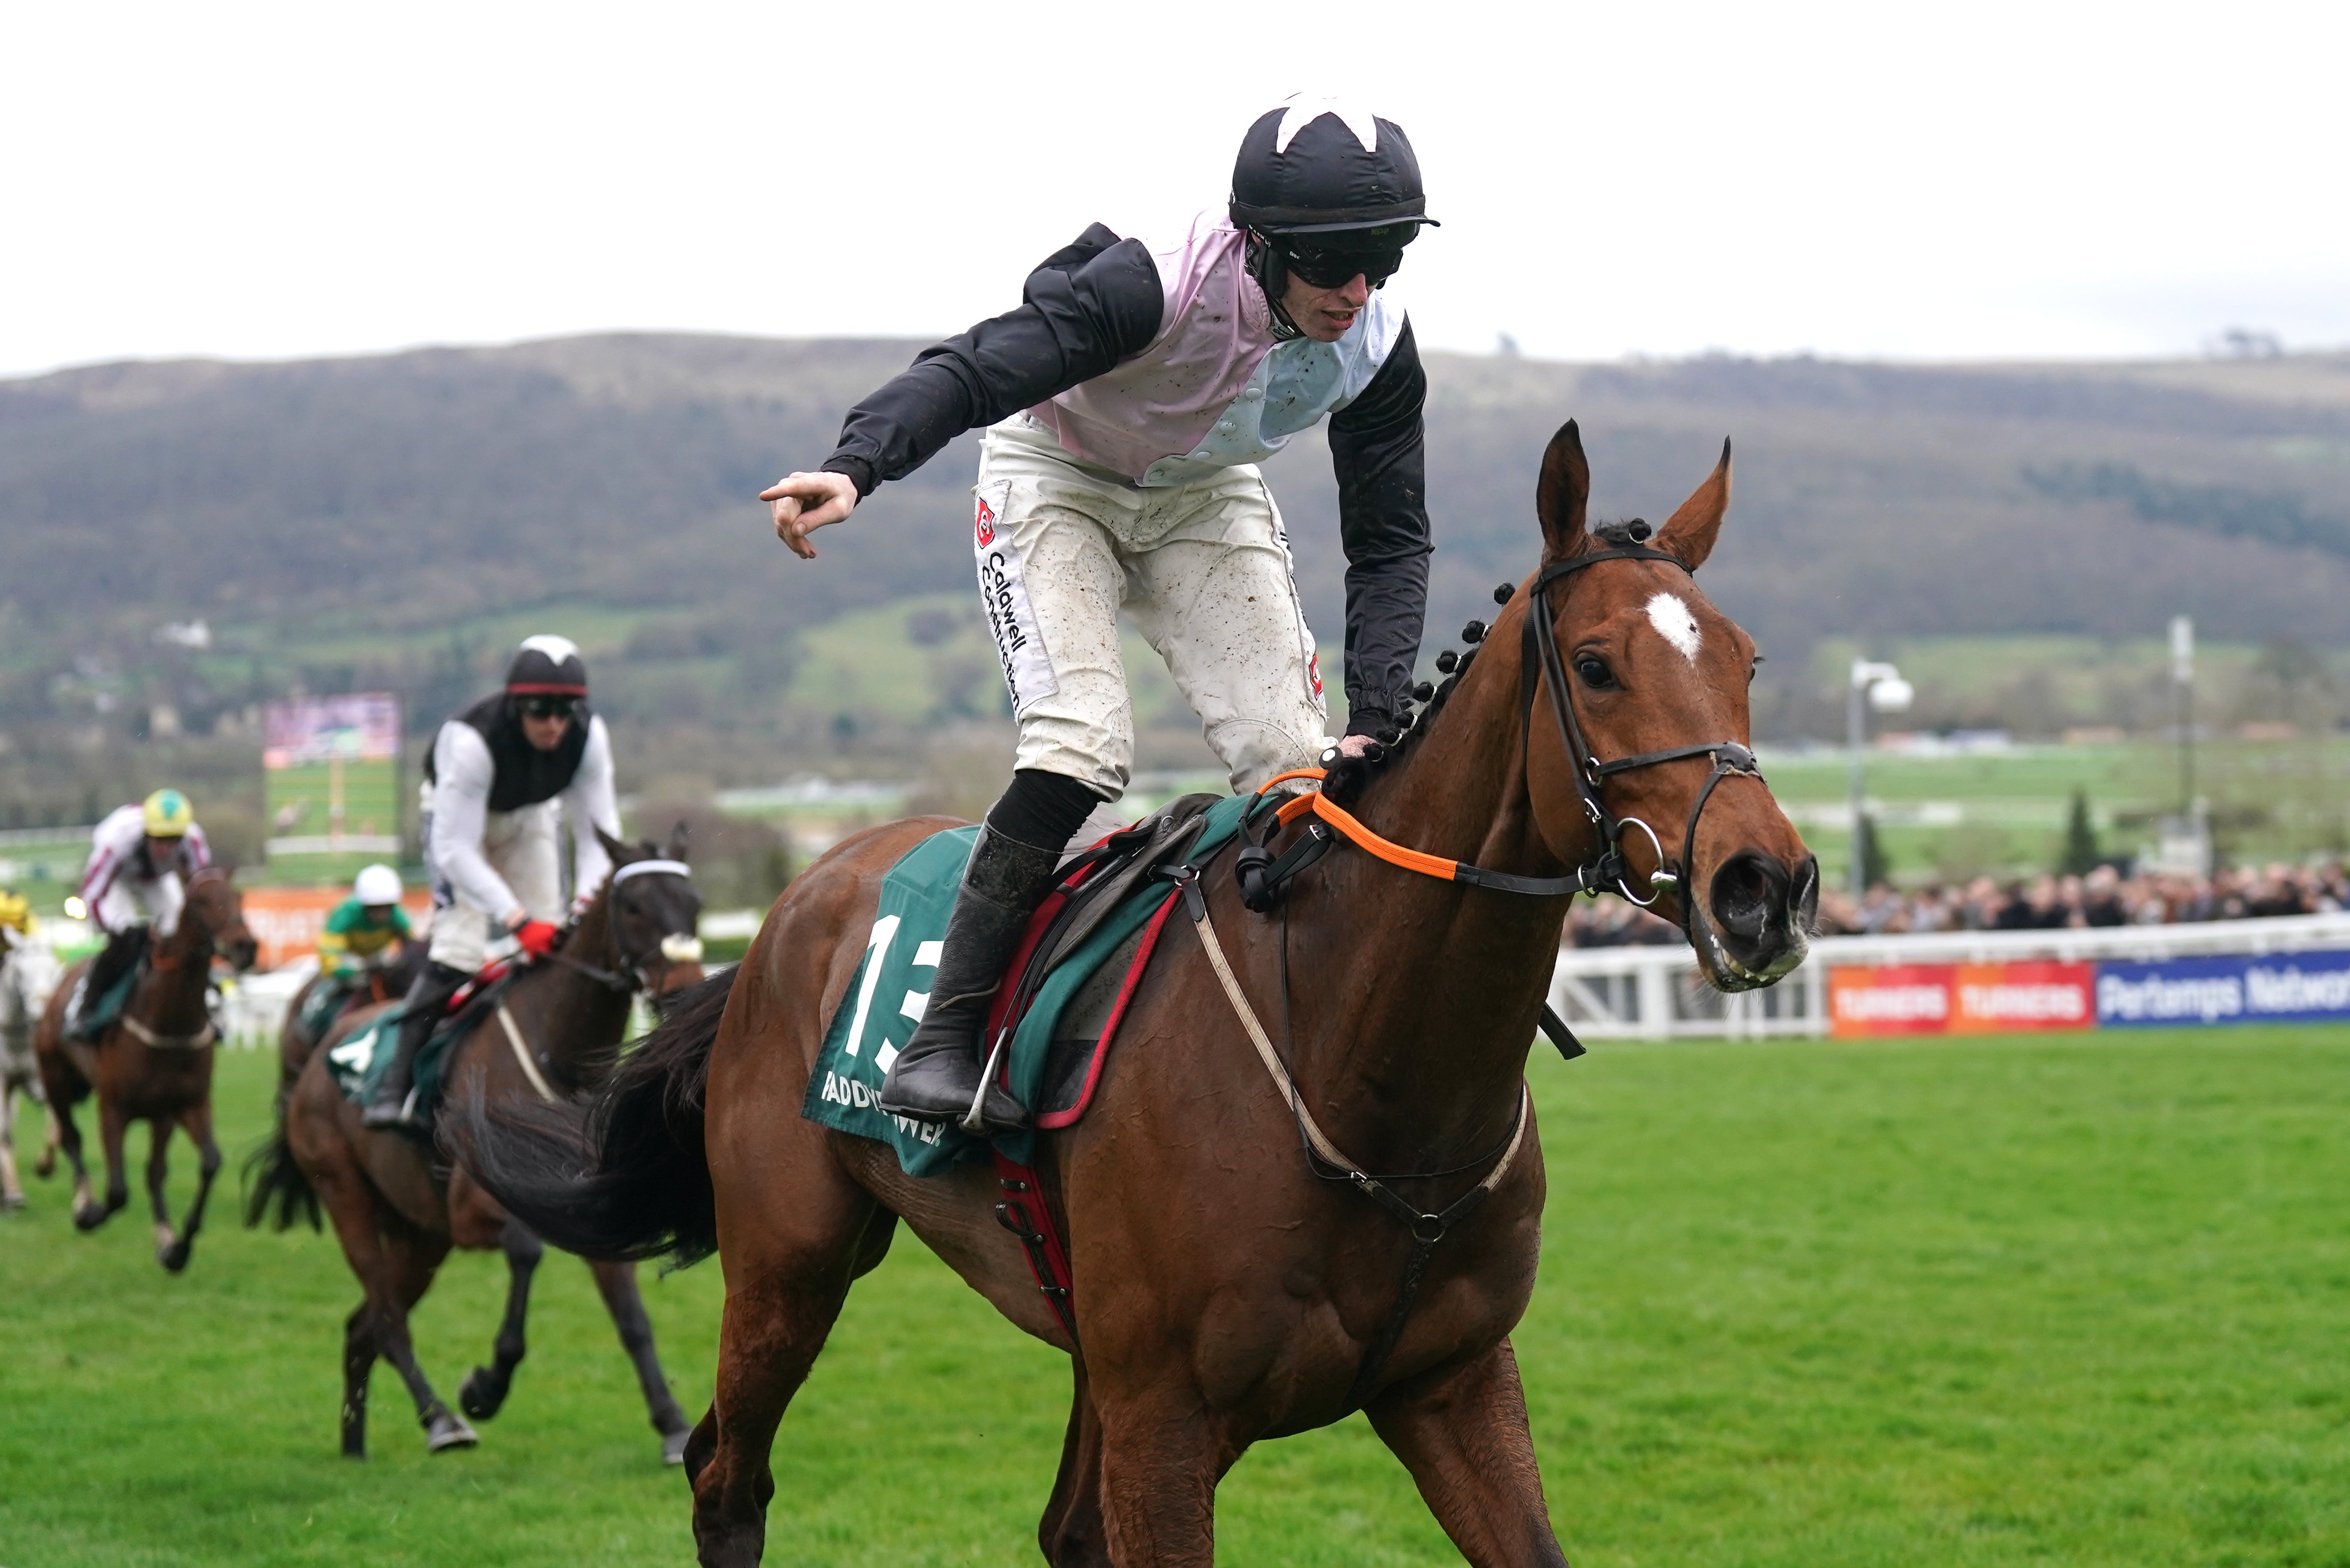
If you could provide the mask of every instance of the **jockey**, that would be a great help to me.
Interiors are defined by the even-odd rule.
[[[413,932],[400,900],[403,890],[398,873],[389,865],[376,864],[365,867],[356,878],[351,895],[337,906],[325,921],[317,947],[322,973],[349,977],[387,962],[394,946],[412,940]]]
[[[1024,1126],[1025,1110],[983,1078],[978,1036],[992,993],[1071,836],[1096,804],[1121,795],[1133,763],[1133,726],[1116,623],[1122,604],[1161,655],[1240,792],[1314,761],[1331,744],[1315,639],[1300,611],[1284,526],[1256,462],[1328,415],[1347,569],[1345,753],[1358,756],[1403,714],[1421,637],[1430,540],[1423,483],[1423,375],[1409,320],[1378,293],[1428,219],[1416,155],[1398,125],[1347,105],[1295,99],[1256,119],[1239,149],[1229,205],[1162,237],[1122,236],[1097,223],[1029,275],[1023,306],[931,348],[848,414],[837,448],[816,472],[793,473],[765,492],[780,538],[805,558],[813,529],[841,521],[881,483],[908,474],[962,431],[983,426],[973,535],[978,576],[1020,731],[1012,785],[989,813],[965,871],[924,1017],[889,1070],[881,1107],[914,1118]]]
[[[370,971],[387,968],[414,937],[400,899],[403,889],[397,871],[386,864],[365,867],[355,880],[352,892],[328,914],[317,944],[320,976],[304,1006],[302,1024],[313,1039],[322,1037]]]
[[[79,895],[90,919],[108,938],[107,944],[83,977],[66,1031],[68,1039],[86,1040],[90,1012],[139,960],[147,941],[147,921],[156,935],[168,938],[176,929],[184,903],[183,872],[191,876],[210,865],[208,846],[186,797],[175,788],[153,791],[141,804],[120,806],[97,826]]]
[[[12,888],[0,888],[0,956],[10,954],[28,942],[38,927],[28,900]]]
[[[573,882],[577,902],[591,897],[611,868],[598,832],[618,836],[619,826],[608,730],[587,707],[588,679],[579,649],[566,638],[536,635],[522,643],[502,690],[443,723],[423,769],[422,834],[434,902],[426,967],[407,993],[395,1057],[362,1117],[370,1128],[411,1125],[411,1088],[415,1057],[452,996],[484,966],[495,925],[513,936],[522,950],[541,958],[553,949],[565,909],[560,883],[557,814],[567,819],[574,841]]]

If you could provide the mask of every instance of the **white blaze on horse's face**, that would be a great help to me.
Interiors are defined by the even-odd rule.
[[[1692,612],[1679,597],[1667,592],[1658,592],[1648,600],[1645,607],[1648,620],[1660,636],[1693,665],[1697,660],[1701,640],[1700,630]]]

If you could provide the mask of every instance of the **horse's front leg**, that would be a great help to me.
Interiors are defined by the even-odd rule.
[[[181,1114],[180,1124],[198,1148],[200,1159],[198,1189],[183,1225],[175,1240],[164,1241],[168,1224],[159,1231],[160,1260],[168,1272],[182,1272],[190,1260],[193,1241],[202,1227],[210,1194],[224,1160],[213,1133],[211,1106],[207,1100]],[[158,1123],[158,1143],[162,1139],[164,1124]]]
[[[0,1080],[0,1212],[25,1207],[26,1200],[19,1179],[14,1147],[16,1088],[13,1082]]]
[[[1101,1435],[1098,1491],[1109,1561],[1122,1568],[1211,1568],[1213,1563],[1214,1499],[1218,1481],[1238,1455],[1225,1429],[1211,1417],[1198,1390],[1185,1381],[1112,1400],[1097,1396]]]
[[[1520,1375],[1506,1338],[1478,1357],[1400,1383],[1375,1398],[1367,1412],[1377,1432],[1408,1468],[1434,1517],[1470,1563],[1487,1568],[1502,1565],[1565,1565],[1567,1561],[1550,1522],[1531,1438]]]
[[[160,1263],[178,1239],[170,1222],[165,1189],[168,1177],[168,1144],[175,1124],[167,1116],[150,1117],[150,1148],[143,1176],[150,1201],[156,1254]]]
[[[86,1231],[94,1230],[128,1204],[127,1158],[125,1150],[128,1119],[102,1095],[99,1101],[99,1137],[107,1179],[106,1196],[102,1203],[90,1199],[88,1174],[79,1152],[78,1136],[69,1139],[68,1150],[76,1171],[76,1202],[74,1221],[78,1229]]]
[[[1072,1409],[1058,1473],[1038,1531],[1039,1545],[1052,1568],[1105,1568],[1109,1563],[1106,1523],[1101,1499],[1102,1425],[1090,1393],[1082,1360],[1075,1364]]]
[[[661,1438],[663,1459],[666,1464],[681,1464],[691,1424],[670,1388],[658,1357],[652,1327],[640,1296],[634,1264],[589,1261],[589,1266],[621,1342],[635,1368],[652,1424]]]
[[[510,1284],[504,1316],[494,1342],[492,1366],[476,1366],[460,1386],[460,1405],[466,1415],[479,1421],[496,1416],[510,1391],[512,1376],[526,1353],[526,1318],[532,1280],[544,1254],[544,1242],[518,1219],[505,1218],[498,1240],[510,1267]],[[456,1207],[452,1181],[452,1210]]]

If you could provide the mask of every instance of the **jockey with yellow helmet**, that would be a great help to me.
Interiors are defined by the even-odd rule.
[[[88,1021],[81,1015],[84,999],[101,999],[137,961],[144,948],[148,922],[158,936],[174,933],[184,905],[184,878],[210,866],[209,847],[186,796],[174,788],[154,790],[142,803],[120,806],[97,826],[79,895],[90,919],[109,939],[78,990],[68,1037],[81,1038]]]

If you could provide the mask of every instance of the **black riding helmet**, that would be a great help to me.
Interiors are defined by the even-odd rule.
[[[568,711],[588,695],[588,679],[583,659],[577,646],[565,637],[540,634],[525,639],[510,664],[504,686],[509,702],[518,710],[549,713]]]
[[[1391,121],[1330,99],[1295,99],[1258,118],[1244,137],[1233,170],[1231,220],[1250,234],[1248,263],[1284,330],[1295,331],[1279,305],[1287,272],[1294,272],[1314,287],[1335,287],[1359,273],[1378,287],[1399,266],[1402,252],[1422,225],[1430,224],[1417,158],[1402,129]]]

